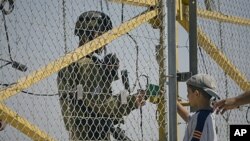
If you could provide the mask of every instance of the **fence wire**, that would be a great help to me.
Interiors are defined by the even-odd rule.
[[[219,50],[236,69],[240,71],[237,71],[249,82],[250,77],[249,68],[249,36],[250,38],[249,29],[250,31],[249,24],[234,23],[221,20],[214,20],[216,19],[211,17],[216,17],[219,19],[223,16],[217,16],[220,15],[227,16],[228,18],[235,17],[231,19],[241,18],[241,20],[245,21],[249,20],[250,16],[249,10],[246,9],[250,5],[249,1],[223,0],[213,1],[215,0],[206,0],[204,1],[198,1],[198,10],[206,10],[212,16],[204,18],[204,17],[200,15],[197,22],[199,27],[206,35],[211,41],[205,43],[208,47],[210,43],[215,45]],[[236,96],[244,91],[236,82],[238,78],[235,78],[236,74],[234,69],[230,69],[225,67],[226,63],[219,65],[222,60],[222,56],[218,56],[212,51],[208,49],[205,52],[204,48],[210,48],[203,45],[199,44],[198,57],[198,66],[199,72],[206,73],[210,74],[215,77],[217,81],[218,89],[221,98],[226,98]],[[249,124],[249,105],[247,105],[237,110],[229,111],[222,116],[217,116],[216,123],[217,123],[218,139],[223,141],[229,140],[230,135],[229,132],[229,125],[234,124]]]
[[[1,91],[7,90],[13,87],[21,91],[16,94],[9,90],[10,95],[2,94],[1,99],[5,101],[0,103],[5,105],[10,109],[5,111],[1,109],[1,116],[2,120],[7,120],[6,115],[10,115],[10,110],[14,112],[13,118],[4,130],[0,134],[0,140],[39,140],[41,136],[47,139],[50,137],[56,140],[74,140],[85,139],[85,140],[108,139],[110,135],[113,141],[114,139],[113,131],[118,125],[124,131],[123,134],[132,140],[137,140],[150,141],[159,139],[157,105],[148,101],[141,109],[136,107],[136,96],[128,96],[128,104],[122,105],[119,96],[125,89],[122,79],[122,72],[127,72],[128,77],[129,95],[136,94],[140,89],[147,90],[147,84],[159,85],[159,67],[156,58],[156,46],[159,45],[159,30],[152,28],[152,25],[146,22],[134,29],[105,45],[104,53],[94,53],[96,61],[90,54],[84,57],[77,58],[78,56],[73,53],[71,57],[66,59],[59,59],[75,51],[80,46],[101,35],[106,32],[111,31],[106,17],[99,21],[100,15],[88,13],[87,17],[79,18],[82,13],[89,11],[99,11],[99,13],[105,13],[110,19],[113,29],[130,20],[144,14],[150,10],[148,7],[134,6],[101,0],[68,1],[68,0],[52,0],[37,1],[29,0],[9,1],[1,0],[1,10],[8,13],[1,12],[1,18],[0,31],[1,36],[0,61]],[[117,34],[110,32],[110,36],[106,36],[90,46],[97,46],[104,41],[105,42]],[[27,120],[24,127],[20,127],[22,120],[16,121],[21,118]],[[110,76],[115,77],[115,72],[118,76],[118,80],[114,81]],[[69,66],[65,64],[71,61],[76,57],[78,61],[73,61]],[[90,99],[84,99],[85,94],[92,96]],[[54,71],[62,65],[66,65],[58,71]],[[104,71],[111,68],[116,72]],[[15,2],[13,8],[11,2]],[[103,27],[95,27],[96,24]],[[85,53],[85,49],[79,50]],[[105,126],[110,126],[107,130]],[[90,131],[86,134],[84,131]],[[118,124],[121,119],[122,123]],[[28,78],[31,82],[27,82]],[[96,135],[98,131],[100,135]]]
[[[158,14],[148,6],[139,6],[124,4],[101,0],[70,1],[66,0],[50,0],[37,1],[27,0],[11,1],[1,0],[0,49],[0,86],[0,120],[8,121],[6,128],[0,132],[0,140],[77,140],[81,139],[85,140],[108,139],[115,140],[114,134],[118,129],[122,129],[121,134],[126,136],[127,140],[146,141],[159,140],[161,134],[159,128],[165,127],[166,121],[162,113],[166,112],[159,101],[152,99],[146,101],[146,105],[141,108],[136,108],[136,97],[131,95],[136,93],[140,90],[148,90],[149,86],[155,87],[160,85],[161,74],[159,64],[163,61],[167,62],[167,56],[160,56],[160,31],[157,27],[156,20],[151,20],[150,24],[145,21]],[[244,0],[240,1],[234,0],[206,0],[197,2],[198,26],[198,73],[209,73],[216,78],[219,91],[221,98],[234,97],[247,88],[250,77],[248,56],[249,52],[249,23],[250,13],[248,9],[250,2]],[[216,117],[219,140],[229,140],[229,124],[245,124],[250,122],[249,104],[240,109],[229,111],[222,116]],[[183,50],[179,49],[185,56],[180,55],[180,59],[187,66],[187,47],[187,40],[177,46],[184,46]],[[130,95],[126,104],[122,104],[120,94],[126,94],[128,91]],[[99,49],[105,45],[104,51],[93,55],[89,52]],[[88,11],[92,11],[86,14],[79,18],[81,14]],[[179,40],[183,40],[181,32]],[[136,19],[132,23],[130,19]],[[112,26],[108,25],[111,20]]]

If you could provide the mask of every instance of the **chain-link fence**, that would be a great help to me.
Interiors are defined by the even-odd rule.
[[[216,78],[219,92],[221,98],[233,97],[241,93],[249,88],[249,81],[250,77],[249,70],[249,40],[250,12],[247,10],[250,5],[250,1],[222,0],[206,0],[204,1],[198,1],[197,11],[198,17],[197,21],[198,25],[198,43],[199,47],[198,52],[198,66],[199,72],[211,74]],[[249,124],[249,119],[250,113],[248,112],[249,106],[247,105],[237,110],[229,111],[222,116],[217,116],[216,120],[219,140],[229,140],[229,125],[234,124]]]
[[[7,127],[0,133],[0,140],[81,140],[101,140],[118,138],[130,140],[159,140],[159,125],[157,120],[159,116],[159,109],[157,105],[147,101],[144,107],[139,108],[138,92],[144,93],[147,87],[159,85],[159,67],[156,56],[158,52],[156,48],[160,43],[160,29],[152,28],[153,20],[150,25],[147,21],[159,14],[155,8],[149,8],[150,4],[138,6],[118,3],[102,0],[86,0],[82,1],[54,0],[35,1],[31,0],[25,0],[13,1],[1,0],[1,40],[0,56],[1,88],[1,110],[0,117],[8,123]]]
[[[198,73],[206,73],[212,75],[216,79],[219,94],[222,99],[236,96],[247,90],[250,88],[249,81],[249,59],[248,55],[249,51],[248,47],[249,29],[250,22],[249,18],[250,14],[248,8],[250,4],[248,1],[210,0],[197,1],[197,27],[198,59]],[[236,124],[249,124],[249,104],[238,109],[226,112],[223,116],[220,115],[216,116],[216,128],[218,136],[218,140],[229,140],[230,135],[229,132],[230,130],[229,125]],[[177,19],[180,24],[185,30],[189,32],[189,17],[188,1],[184,1],[182,6],[178,12]],[[188,41],[178,41],[178,45],[181,55],[182,53],[189,54],[188,46]],[[184,68],[185,61],[179,64],[180,68]],[[179,59],[184,58],[189,59],[185,56],[180,56]],[[185,95],[179,94],[185,99]],[[182,127],[182,123],[178,126]]]
[[[161,15],[168,15],[155,9],[160,8],[162,3],[155,3],[156,1],[145,1],[135,0],[122,4],[117,0],[86,0],[82,1],[52,0],[35,1],[29,0],[1,0],[0,49],[0,101],[0,119],[8,123],[5,129],[0,132],[0,140],[92,140],[103,139],[138,140],[143,141],[162,140],[166,137],[165,130],[167,113],[164,107],[166,98],[152,96],[158,93],[158,88],[164,86],[167,67],[163,62],[167,62],[166,51],[164,47],[167,34],[160,30],[168,25],[161,25]],[[233,0],[203,0],[197,2],[198,28],[198,72],[211,74],[216,78],[221,98],[236,96],[243,91],[249,89],[248,45],[250,14],[248,9],[250,2]],[[229,111],[222,116],[217,116],[218,140],[229,140],[229,124],[245,124],[250,122],[248,105],[238,110]],[[178,64],[181,72],[187,67],[187,40],[183,41],[183,35],[185,31],[180,30],[178,48],[180,52],[179,58],[182,63]],[[188,18],[187,1],[183,0],[183,5],[179,5],[181,1],[177,1],[177,19],[182,27],[188,31]],[[139,93],[144,93],[151,94],[143,108],[137,108],[140,101]],[[179,88],[185,93],[186,89],[182,84]],[[178,126],[181,132],[183,134],[182,126]]]

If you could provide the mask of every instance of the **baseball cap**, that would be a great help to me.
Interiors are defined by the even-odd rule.
[[[217,92],[216,91],[216,83],[213,78],[209,75],[205,74],[198,74],[194,75],[186,81],[187,85],[191,85],[202,89],[208,94],[213,97],[217,99],[220,99],[220,97],[219,97]]]

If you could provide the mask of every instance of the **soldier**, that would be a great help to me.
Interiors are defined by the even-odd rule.
[[[114,124],[117,124],[122,117],[129,114],[132,110],[144,105],[145,101],[143,98],[145,91],[140,91],[140,94],[129,96],[127,98],[127,104],[122,104],[120,95],[112,96],[111,85],[112,81],[118,80],[118,76],[119,60],[115,54],[109,54],[105,56],[103,60],[99,60],[94,54],[102,54],[104,47],[101,48],[73,63],[59,71],[57,80],[60,99],[61,110],[66,128],[69,131],[71,140],[110,140],[110,132],[114,132]],[[75,31],[75,35],[79,37],[79,47],[108,31],[112,29],[112,23],[109,16],[101,12],[95,11],[89,11],[81,14],[76,22]],[[77,89],[81,89],[82,93],[77,93]]]

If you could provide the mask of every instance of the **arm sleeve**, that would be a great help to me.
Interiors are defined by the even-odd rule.
[[[64,68],[58,72],[57,81],[58,92],[59,96],[59,100],[61,109],[61,113],[63,117],[63,119],[66,129],[67,130],[69,131],[71,123],[69,123],[73,120],[70,120],[73,114],[73,112],[71,109],[72,106],[73,108],[72,102],[71,102],[67,99],[71,97],[68,96],[72,96],[73,92],[74,82],[73,84],[74,73],[72,73],[73,69],[74,63],[70,65],[69,66]]]

